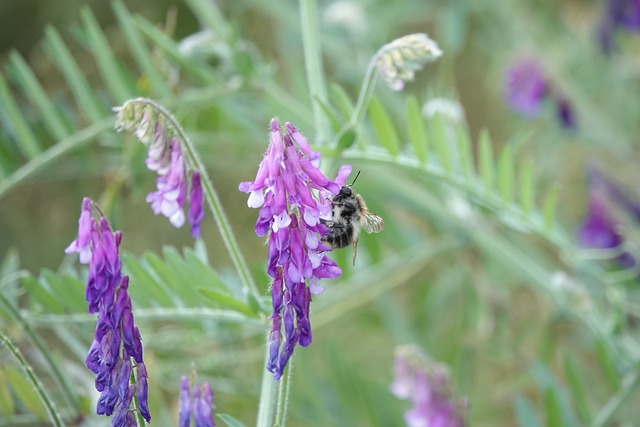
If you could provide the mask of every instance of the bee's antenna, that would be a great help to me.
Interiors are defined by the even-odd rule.
[[[354,185],[359,176],[361,172],[362,171],[358,171],[358,172],[351,185],[350,186],[350,187]]]

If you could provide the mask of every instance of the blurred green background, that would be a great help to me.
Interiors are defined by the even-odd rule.
[[[372,210],[385,218],[386,230],[379,235],[362,237],[357,266],[351,267],[349,249],[334,254],[346,274],[337,282],[325,282],[326,291],[312,302],[313,345],[295,350],[289,426],[400,426],[409,402],[399,402],[389,392],[394,346],[414,342],[450,368],[454,395],[468,398],[468,424],[478,426],[587,425],[622,387],[621,378],[629,370],[628,362],[559,303],[559,294],[547,293],[536,284],[542,275],[563,284],[589,282],[588,274],[566,260],[561,251],[536,231],[527,233],[469,195],[420,172],[355,158],[326,158],[328,176],[346,161],[362,172],[357,185]],[[594,33],[605,3],[593,0],[551,1],[463,0],[441,1],[318,1],[318,18],[326,81],[340,86],[354,102],[370,58],[383,44],[408,33],[426,32],[440,44],[445,56],[421,70],[402,93],[392,92],[380,81],[374,94],[403,133],[405,98],[413,95],[422,104],[441,97],[461,106],[465,114],[450,124],[468,129],[475,155],[481,129],[489,130],[495,153],[508,146],[516,153],[514,161],[534,160],[538,206],[548,190],[558,190],[557,221],[570,241],[586,213],[585,163],[591,162],[637,197],[638,97],[640,36],[618,34],[619,52],[606,56],[598,47]],[[267,289],[266,248],[252,230],[258,212],[246,207],[246,195],[237,191],[238,182],[252,179],[267,143],[267,127],[271,116],[295,123],[311,141],[315,135],[304,66],[298,4],[294,1],[216,1],[226,24],[185,54],[204,72],[216,71],[210,82],[174,59],[161,47],[148,41],[150,55],[165,77],[171,92],[162,98],[135,65],[128,41],[108,1],[3,0],[0,4],[0,64],[10,64],[13,51],[19,52],[76,131],[91,124],[70,100],[70,88],[41,43],[49,23],[57,28],[100,101],[108,107],[125,101],[111,97],[87,39],[86,10],[92,10],[134,95],[155,97],[175,113],[199,149],[257,282]],[[143,197],[154,188],[155,177],[144,168],[145,149],[132,137],[109,130],[37,171],[0,198],[0,259],[11,260],[36,276],[44,269],[66,269],[73,261],[62,252],[75,235],[82,196],[100,200],[113,226],[124,233],[122,249],[138,257],[147,251],[162,254],[164,246],[194,246],[186,229],[173,229],[163,217],[154,217]],[[264,351],[263,328],[203,319],[149,319],[139,316],[150,377],[153,426],[176,426],[178,379],[195,367],[201,381],[210,381],[215,393],[215,412],[227,413],[252,426],[257,412]],[[521,56],[539,59],[555,88],[567,96],[576,111],[577,129],[563,130],[549,104],[536,119],[528,120],[509,110],[502,98],[508,65]],[[48,324],[36,318],[47,311],[16,285],[16,298],[59,357],[81,394],[92,394],[92,381],[82,364],[94,325],[89,321]],[[203,24],[188,2],[130,0],[121,3],[177,43],[202,30]],[[226,281],[237,280],[210,214],[202,226],[210,263]],[[0,136],[3,179],[25,163],[4,120]],[[8,85],[45,149],[59,142],[48,133],[17,85]],[[639,416],[636,394],[631,393],[607,425],[634,425]],[[637,329],[624,322],[628,313],[614,311],[609,327],[637,342]],[[33,349],[6,317],[2,325],[27,352]],[[636,297],[636,281],[596,292],[596,296],[618,291]],[[374,145],[369,121],[358,142]],[[82,425],[108,425],[106,420],[88,417]],[[133,307],[153,297],[133,293]],[[1,70],[9,81],[15,69],[7,65]],[[0,351],[0,364],[10,364],[10,358]],[[18,402],[16,413],[29,412]],[[625,226],[635,234],[633,219]],[[81,287],[72,298],[83,298]]]

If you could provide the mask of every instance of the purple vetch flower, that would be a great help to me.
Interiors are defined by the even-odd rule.
[[[259,236],[268,235],[268,255],[267,272],[273,279],[271,286],[273,312],[271,316],[272,325],[268,340],[270,352],[267,368],[279,380],[296,345],[307,346],[312,340],[309,311],[312,294],[318,295],[323,289],[319,284],[320,278],[337,278],[342,270],[325,254],[332,249],[320,240],[330,230],[321,220],[330,220],[332,208],[331,197],[339,192],[352,169],[348,164],[341,167],[336,180],[330,180],[319,171],[320,154],[312,151],[307,141],[292,124],[287,123],[282,128],[276,119],[272,119],[269,144],[254,181],[242,182],[238,190],[249,193],[248,206],[260,209],[254,231]]]
[[[192,415],[195,422],[195,427],[215,427],[215,423],[213,419],[213,393],[210,385],[206,383],[201,386],[194,384],[193,389],[190,389],[187,377],[183,376],[181,380],[180,393],[179,427],[190,427]]]
[[[632,218],[637,219],[640,212],[640,206],[628,197],[619,185],[603,176],[595,167],[589,167],[587,171],[587,180],[589,188],[588,204],[585,217],[578,229],[577,241],[581,247],[589,249],[609,249],[620,252],[614,259],[623,268],[635,267],[636,262],[634,256],[627,251],[622,250],[625,239],[621,232],[622,226],[612,213],[614,203],[625,209]]]
[[[531,58],[527,58],[516,61],[510,68],[507,73],[505,89],[505,98],[508,105],[515,111],[528,118],[533,118],[538,115],[544,98],[547,93],[547,82],[540,64],[535,60]]]
[[[619,30],[623,30],[636,33],[640,31],[640,1],[636,0],[605,0],[602,14],[596,29],[598,41],[603,52],[607,54],[611,53],[615,47],[615,33]]]
[[[446,367],[431,360],[415,346],[398,346],[395,351],[394,380],[390,387],[392,394],[401,399],[410,399],[414,406],[405,413],[405,421],[408,427],[426,427],[430,426],[445,427],[461,427],[465,425],[463,413],[466,405],[465,401],[456,401],[451,396],[448,374]]]
[[[183,149],[184,142],[175,119],[161,107],[152,101],[142,98],[126,101],[123,106],[116,108],[117,114],[116,129],[133,132],[140,141],[148,146],[148,157],[146,161],[147,167],[158,174],[156,182],[157,190],[148,194],[146,198],[155,214],[161,214],[168,218],[172,225],[179,228],[185,223],[184,207],[189,202],[188,220],[191,225],[191,233],[196,238],[200,238],[200,224],[204,217],[203,200],[200,172],[185,157]]]
[[[66,253],[79,252],[81,262],[86,262],[88,252],[89,275],[87,279],[86,298],[89,304],[89,313],[98,313],[94,337],[85,361],[87,367],[96,374],[95,387],[101,393],[96,408],[97,415],[114,415],[111,421],[112,427],[136,425],[131,406],[133,395],[137,394],[139,411],[146,420],[151,421],[147,405],[147,374],[143,359],[141,337],[138,329],[134,324],[131,302],[128,292],[129,277],[122,275],[119,254],[119,247],[122,235],[119,231],[114,233],[105,217],[97,219],[92,216],[92,207],[96,204],[84,197],[79,225],[78,238],[67,247]],[[132,367],[136,367],[137,377],[135,385],[130,383]]]

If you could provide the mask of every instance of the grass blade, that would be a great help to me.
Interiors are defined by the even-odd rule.
[[[41,152],[41,148],[35,136],[31,131],[29,125],[24,117],[21,113],[19,108],[9,89],[7,82],[1,72],[0,75],[0,98],[5,114],[0,115],[3,120],[5,129],[12,133],[18,142],[18,148],[26,158],[31,159],[35,157]]]
[[[397,156],[400,150],[400,139],[389,115],[382,105],[376,98],[372,98],[369,108],[369,114],[377,137],[382,146],[393,156]]]

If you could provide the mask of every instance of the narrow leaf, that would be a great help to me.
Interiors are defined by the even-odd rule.
[[[505,146],[503,149],[498,162],[498,185],[501,197],[510,203],[513,199],[514,177],[513,154],[511,146]]]
[[[9,57],[9,64],[14,81],[21,87],[26,96],[37,109],[42,117],[44,124],[52,135],[54,139],[58,141],[63,139],[70,134],[70,130],[62,118],[58,111],[58,107],[54,105],[49,96],[45,91],[33,72],[22,56],[16,51],[12,51]]]
[[[133,97],[134,95],[128,87],[123,74],[111,50],[110,45],[105,35],[102,31],[94,15],[89,7],[83,7],[81,11],[81,16],[87,33],[90,50],[94,57],[97,63],[99,71],[116,105],[120,104],[128,99]]]
[[[27,121],[22,114],[15,100],[11,94],[10,90],[4,76],[0,72],[0,100],[5,114],[0,114],[0,119],[3,119],[5,129],[12,134],[18,143],[18,147],[25,157],[31,159],[37,156],[41,150],[41,148],[35,135],[33,134]]]
[[[414,95],[407,98],[406,106],[407,124],[409,140],[413,147],[414,151],[420,162],[424,164],[427,160],[428,148],[428,142],[427,133],[425,129],[424,120],[420,111],[420,107],[417,99]]]
[[[528,399],[522,395],[518,395],[515,399],[514,404],[516,415],[517,420],[520,427],[540,427],[540,422],[536,410]]]
[[[488,131],[483,129],[480,134],[479,139],[479,172],[482,178],[485,187],[487,191],[492,191],[494,184],[494,164],[492,143]]]
[[[134,60],[140,69],[148,79],[149,81],[152,94],[156,94],[159,98],[169,96],[171,92],[165,79],[158,69],[151,58],[150,49],[145,45],[137,27],[134,26],[133,18],[122,1],[118,0],[112,4],[116,18],[121,27]]]
[[[550,231],[553,225],[554,217],[555,213],[555,209],[557,202],[559,191],[558,187],[554,187],[548,192],[547,196],[543,205],[543,214],[544,226],[547,231]]]
[[[376,98],[372,98],[369,108],[369,114],[377,137],[382,146],[393,156],[396,156],[400,150],[400,142],[399,137],[390,117],[380,102]]]
[[[17,398],[27,409],[31,413],[41,418],[46,418],[47,414],[46,410],[32,385],[25,376],[23,372],[10,366],[5,368],[6,377],[14,394]]]
[[[254,318],[259,318],[258,313],[252,309],[249,305],[234,297],[226,293],[204,288],[199,288],[198,292],[216,303],[216,308],[225,308],[230,309]]]
[[[543,401],[545,413],[545,426],[550,427],[567,427],[563,422],[560,406],[559,398],[556,392],[553,388],[548,388],[543,391]]]
[[[10,391],[9,385],[5,374],[3,370],[0,370],[0,415],[6,417],[13,414],[15,410],[15,405],[12,397]]]
[[[586,425],[592,418],[585,392],[582,376],[573,358],[567,354],[564,359],[565,369],[569,386],[571,390],[572,397],[578,412],[581,418],[582,424]]]
[[[227,414],[216,414],[216,416],[222,420],[228,427],[245,427],[245,425],[241,422],[235,418]]]
[[[616,368],[611,354],[606,344],[601,338],[596,341],[596,354],[602,371],[609,384],[613,390],[618,390],[620,387],[620,376]]]
[[[333,102],[333,104],[338,110],[342,117],[345,121],[349,119],[352,115],[355,107],[344,88],[341,86],[333,83],[330,87],[330,98]]]
[[[470,138],[467,130],[463,126],[458,126],[456,131],[457,135],[458,150],[459,154],[461,168],[466,181],[470,182],[475,173],[473,161],[473,156]]]
[[[129,292],[133,300],[144,306],[149,307],[156,305],[163,307],[169,307],[174,305],[174,300],[167,288],[165,284],[155,278],[151,272],[137,259],[129,253],[123,252],[122,258],[124,269],[130,277],[130,281]]]
[[[85,295],[85,284],[81,281],[68,275],[62,276],[47,270],[42,272],[41,281],[48,284],[50,294],[54,298],[65,308],[67,312],[74,313],[82,313],[86,312],[87,306]]]
[[[342,126],[342,124],[338,117],[337,112],[324,100],[318,97],[314,97],[315,101],[320,105],[321,109],[328,120],[332,130],[335,134],[339,131]]]
[[[85,116],[88,122],[96,122],[109,114],[105,106],[98,101],[92,88],[87,81],[82,71],[55,28],[49,26],[45,31],[45,36],[44,45],[50,58],[54,61],[69,85],[71,91],[78,106],[78,110]]]
[[[533,210],[535,201],[534,180],[534,163],[532,159],[528,158],[522,164],[519,182],[520,182],[520,189],[519,193],[520,197],[520,203],[525,214],[529,216]]]
[[[447,175],[451,175],[453,171],[453,164],[452,141],[449,140],[449,135],[447,134],[446,123],[442,117],[438,112],[430,121],[430,133],[440,162]]]
[[[182,69],[198,79],[205,84],[219,84],[220,81],[215,70],[205,62],[187,57],[181,53],[176,42],[169,37],[160,30],[143,18],[139,17],[135,17],[135,24],[150,40],[154,46],[156,46],[165,53],[179,65]]]
[[[217,4],[208,0],[187,0],[187,3],[200,23],[204,26],[208,26],[212,30],[226,38],[230,32],[229,25],[223,14],[221,12]]]
[[[340,138],[338,142],[337,147],[338,152],[339,152],[353,145],[356,140],[358,135],[353,128],[349,128]]]
[[[44,278],[41,278],[40,281],[30,277],[23,278],[22,283],[27,293],[34,301],[42,306],[43,311],[47,312],[50,314],[64,314],[64,308],[61,302],[50,293],[48,284]]]

